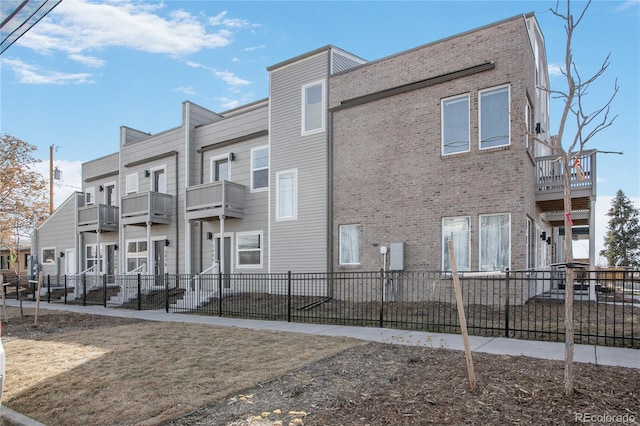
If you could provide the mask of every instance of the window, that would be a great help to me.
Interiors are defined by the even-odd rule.
[[[268,147],[252,148],[251,154],[252,160],[251,189],[254,190],[266,189],[268,186],[268,172],[269,174],[268,165],[268,153],[269,155]]]
[[[0,255],[0,270],[6,270],[10,269],[11,262],[10,261],[10,256],[8,255]]]
[[[454,254],[457,268],[460,271],[470,271],[470,217],[451,217],[442,219],[442,235],[443,257],[442,267],[444,271],[452,271],[448,247],[448,240],[453,241]]]
[[[250,232],[246,233],[237,233],[237,267],[262,267],[262,232]]]
[[[278,172],[276,178],[277,182],[276,203],[276,220],[291,219],[295,219],[297,215],[297,170]]]
[[[153,186],[152,191],[159,193],[167,193],[167,186],[165,169],[157,169],[152,171],[153,182]]]
[[[127,244],[127,251],[126,255],[127,261],[127,273],[138,269],[139,267],[141,273],[145,273],[147,269],[146,266],[148,253],[147,244],[143,239],[139,241],[129,241]]]
[[[134,174],[130,174],[126,176],[126,193],[127,195],[132,194],[134,194],[138,192],[138,175],[139,174],[135,173]]]
[[[97,265],[99,261],[98,256],[97,249],[97,245],[94,244],[90,245],[85,245],[85,270],[87,270],[95,265]],[[98,265],[94,268],[99,268]],[[97,273],[98,271],[93,270]]]
[[[468,152],[470,147],[469,118],[469,94],[442,100],[441,106],[442,122],[442,154],[444,155],[462,152]]]
[[[115,192],[115,184],[109,184],[105,185],[104,190],[105,204],[109,205],[110,206],[117,206],[116,202],[117,198]]]
[[[481,215],[479,219],[480,221],[480,269],[483,271],[502,271],[510,267],[510,214],[494,214],[492,215]]]
[[[360,225],[341,225],[339,228],[339,261],[340,265],[356,265],[360,264]]]
[[[226,158],[221,160],[215,161],[214,169],[215,173],[215,181],[229,180],[229,166],[228,159]]]
[[[43,248],[42,251],[42,263],[47,263],[52,264],[50,263],[55,263],[55,248]]]
[[[89,187],[85,189],[85,205],[93,205],[95,202],[95,187]]]
[[[324,130],[324,82],[322,81],[303,86],[302,91],[302,104],[303,108],[302,119],[302,134],[314,133]]]
[[[486,149],[496,147],[509,145],[510,141],[510,134],[509,87],[505,86],[499,88],[491,89],[479,92],[480,149]]]

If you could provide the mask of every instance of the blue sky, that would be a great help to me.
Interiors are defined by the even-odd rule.
[[[268,96],[268,66],[330,43],[370,61],[523,13],[535,12],[545,37],[552,89],[562,90],[565,86],[557,70],[564,61],[565,34],[562,21],[548,11],[556,5],[556,1],[303,1],[163,1],[101,1],[65,0],[0,57],[0,133],[8,133],[38,147],[37,157],[44,159],[48,175],[49,145],[56,145],[55,163],[63,172],[63,183],[56,188],[56,205],[63,201],[71,190],[80,186],[80,163],[118,151],[120,125],[155,133],[181,125],[181,102],[188,100],[218,113]],[[606,212],[612,195],[619,189],[640,204],[640,0],[624,1],[594,1],[574,37],[574,59],[584,77],[594,74],[610,52],[610,68],[593,86],[587,99],[588,110],[599,106],[611,95],[616,78],[620,89],[612,105],[611,115],[618,115],[613,126],[598,134],[587,148],[624,152],[624,156],[599,154],[597,161],[599,211]],[[552,104],[551,134],[557,130],[560,106]],[[585,3],[575,2],[572,9],[579,10]]]

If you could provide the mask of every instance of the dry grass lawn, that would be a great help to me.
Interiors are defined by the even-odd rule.
[[[86,315],[86,323],[79,329],[72,324],[64,325],[61,311],[41,311],[38,327],[33,326],[33,311],[25,310],[26,318],[22,326],[18,308],[7,308],[9,323],[3,325],[3,339],[7,363],[3,404],[46,424],[83,425],[89,424],[118,425],[151,425],[177,418],[219,398],[241,391],[362,343],[351,339],[218,327],[194,324],[149,322],[126,319],[110,319],[110,326],[91,327],[92,315]],[[55,323],[55,330],[47,331],[48,323]],[[73,321],[78,321],[78,314],[73,314]]]

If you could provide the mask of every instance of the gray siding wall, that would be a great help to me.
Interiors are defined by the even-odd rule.
[[[144,171],[160,167],[165,167],[167,186],[167,193],[173,196],[173,202],[171,208],[171,223],[167,225],[163,224],[155,224],[151,226],[151,240],[160,239],[167,239],[171,242],[165,249],[167,264],[166,273],[181,273],[185,270],[183,248],[183,241],[184,227],[182,220],[184,201],[184,181],[185,177],[184,162],[184,132],[183,127],[178,127],[126,145],[121,148],[121,165],[119,183],[121,191],[120,196],[126,196],[126,176],[133,173],[138,173],[138,193],[149,192],[152,188],[152,177],[145,177]],[[147,236],[146,226],[128,226],[123,230],[121,225],[121,234],[124,234],[125,242],[129,240],[146,240]],[[175,155],[169,155],[153,160],[153,157],[173,152],[177,152],[177,162]],[[126,250],[120,250],[121,262],[126,262]],[[124,167],[131,163],[136,163],[130,167]]]
[[[496,62],[496,69],[337,111],[333,115],[333,259],[336,269],[339,264],[339,226],[345,224],[361,224],[360,267],[353,269],[376,270],[383,266],[379,248],[394,242],[405,242],[405,265],[407,269],[439,270],[442,264],[443,248],[441,227],[443,217],[467,216],[471,217],[471,269],[479,268],[479,214],[511,213],[511,268],[522,268],[524,260],[526,216],[536,218],[533,186],[534,162],[524,146],[523,118],[524,104],[534,87],[530,71],[533,64],[524,19],[515,19],[406,52],[332,77],[330,83],[330,102],[335,106],[341,101],[451,72],[490,60]],[[478,147],[478,90],[509,84],[512,116],[510,146],[480,151]],[[470,152],[441,156],[441,99],[464,93],[470,93]]]
[[[220,148],[212,147],[197,155],[194,169],[203,171],[198,173],[197,183],[209,183],[211,174],[211,159],[234,153],[235,159],[229,162],[230,174],[230,181],[245,185],[244,197],[245,203],[244,217],[240,219],[234,218],[225,218],[225,235],[231,234],[231,272],[261,273],[268,271],[268,191],[264,190],[256,192],[251,192],[251,148],[268,146],[268,137],[265,135],[230,144],[224,142],[259,132],[267,129],[268,104],[259,107],[212,124],[194,128],[194,139],[197,149],[221,142]],[[206,239],[206,233],[220,234],[220,220],[214,220],[193,224],[192,253],[199,258],[200,265],[193,265],[195,273],[212,266],[212,241]],[[262,267],[237,267],[237,232],[262,232]]]
[[[326,123],[324,132],[301,136],[302,105],[302,85],[325,79],[325,91],[327,86],[329,51],[325,51],[318,54],[284,66],[271,71],[270,82],[270,199],[270,247],[271,265],[270,272],[322,272],[327,270],[327,142]],[[297,170],[297,218],[293,220],[276,221],[276,173],[293,169]]]
[[[78,193],[74,193],[37,229],[36,234],[35,244],[31,249],[40,264],[45,275],[65,274],[64,258],[60,258],[60,254],[67,249],[75,249],[77,237],[76,228],[76,215],[77,207],[82,199],[82,194]],[[48,263],[43,265],[42,261],[42,248],[55,249],[55,264]],[[80,250],[76,250],[76,256],[78,256]],[[81,264],[77,262],[77,266],[81,268]]]

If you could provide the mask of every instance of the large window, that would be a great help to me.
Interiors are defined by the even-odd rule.
[[[464,95],[442,100],[441,108],[442,112],[442,154],[444,155],[469,151],[470,147],[469,116],[469,95]]]
[[[480,223],[480,269],[483,271],[502,271],[510,267],[510,214],[494,214],[492,215],[481,215],[479,219]]]
[[[269,172],[268,165],[268,147],[252,148],[251,155],[252,166],[251,183],[251,190],[260,190],[268,188],[268,178]]]
[[[279,220],[295,219],[297,215],[297,170],[278,172],[276,178],[277,191],[276,196],[276,219]]]
[[[236,258],[238,267],[262,267],[262,232],[248,232],[246,233],[237,233],[237,254]]]
[[[302,91],[302,107],[303,111],[302,116],[302,134],[312,133],[324,130],[324,82],[322,81],[303,86]]]
[[[339,250],[340,256],[339,260],[341,265],[355,265],[360,264],[360,225],[341,225],[339,228],[340,237],[339,244]]]
[[[480,132],[480,149],[486,149],[496,147],[509,145],[510,141],[510,122],[509,99],[509,86],[502,87],[485,90],[479,92],[479,110]]]
[[[451,265],[448,246],[449,239],[453,242],[454,253],[457,269],[461,271],[470,271],[470,217],[451,217],[442,219],[442,236],[443,258],[442,266],[444,271],[451,271]]]
[[[145,273],[148,269],[147,264],[146,266],[148,253],[147,242],[143,240],[138,241],[131,241],[127,242],[127,251],[126,255],[127,259],[127,273],[138,269],[141,273]]]

